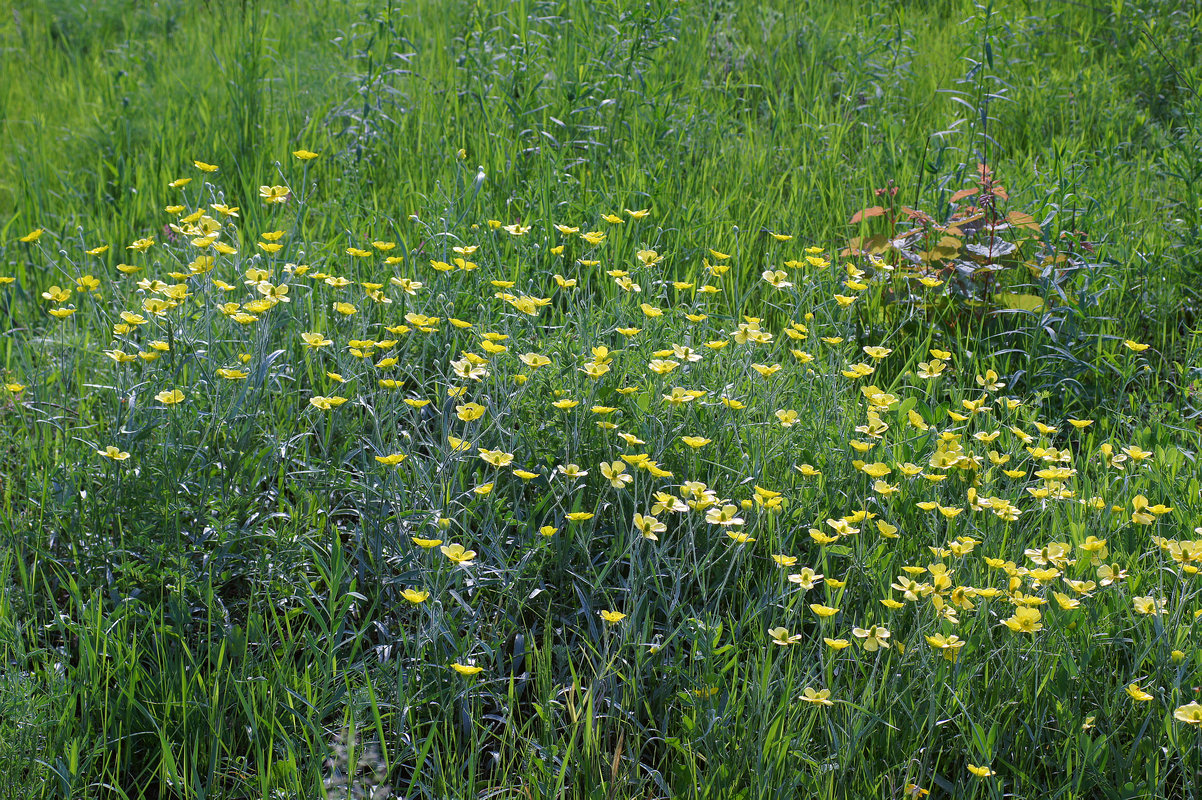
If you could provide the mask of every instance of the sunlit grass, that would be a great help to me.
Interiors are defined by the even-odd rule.
[[[17,135],[1,197],[0,319],[6,321],[0,384],[0,652],[0,793],[55,797],[600,797],[935,796],[1194,797],[1198,768],[1198,566],[1202,553],[1190,272],[1185,233],[1124,177],[1177,170],[1193,133],[1174,122],[1189,93],[1132,103],[1123,92],[1185,51],[1179,27],[1152,47],[1129,15],[1082,10],[974,9],[940,2],[884,14],[854,4],[749,8],[658,3],[472,5],[453,26],[437,3],[371,14],[343,4],[287,9],[100,6],[91,16],[49,4],[17,9],[4,64],[60,76],[49,91],[73,101],[140,81],[124,111],[89,121],[105,132],[96,142]],[[4,126],[82,124],[77,103],[34,103],[19,80],[6,87]],[[992,119],[927,140],[955,118],[945,88]],[[1075,86],[1095,103],[1055,101],[1073,68],[1107,78]],[[176,61],[152,70],[129,45],[136,36]],[[1039,62],[1042,86],[1010,81]],[[1167,265],[1158,278],[1135,267],[1153,256]],[[186,98],[167,90],[182,75],[196,87]],[[98,166],[69,156],[106,151]],[[993,171],[976,165],[988,140]]]
[[[389,697],[369,704],[385,773],[406,761],[387,747],[404,729],[426,730],[465,759],[495,753],[465,785],[526,785],[532,770],[520,742],[535,734],[571,737],[579,720],[555,695],[569,688],[609,709],[591,747],[647,746],[668,732],[689,769],[675,780],[755,782],[790,763],[784,758],[738,776],[706,767],[724,736],[683,737],[695,712],[743,725],[771,719],[807,732],[787,747],[840,759],[844,727],[863,730],[874,762],[900,752],[916,719],[946,703],[959,727],[1005,712],[990,672],[1037,706],[1049,676],[1088,677],[1086,694],[1056,708],[1057,725],[1097,727],[1103,717],[1115,742],[1131,742],[1135,719],[1190,717],[1187,648],[1197,612],[1193,577],[1202,548],[1187,535],[1194,503],[1177,474],[1186,456],[1167,444],[1151,450],[1103,419],[1045,419],[1033,399],[1009,395],[1006,378],[931,331],[924,341],[862,340],[883,298],[914,282],[935,293],[948,287],[925,271],[888,258],[839,259],[782,231],[760,234],[770,269],[730,312],[745,243],[723,250],[686,240],[652,207],[522,224],[488,220],[434,228],[415,212],[395,242],[364,235],[325,249],[294,234],[307,213],[305,195],[265,184],[254,201],[271,209],[263,232],[242,222],[242,208],[220,203],[220,167],[199,160],[165,191],[169,233],[114,246],[83,241],[61,262],[36,229],[21,237],[30,257],[82,273],[47,288],[22,315],[45,313],[45,334],[28,341],[5,389],[26,431],[51,430],[52,446],[28,441],[35,474],[53,475],[39,520],[78,542],[46,564],[77,609],[51,623],[59,641],[95,642],[66,673],[72,686],[106,686],[111,694],[80,696],[82,726],[131,745],[54,771],[65,786],[93,771],[197,788],[227,779],[235,764],[265,785],[317,785],[324,728],[369,708],[340,698],[339,685]],[[244,627],[256,623],[264,636],[322,657],[275,664],[282,689],[306,701],[296,722],[223,668],[227,659],[269,668]],[[949,776],[967,791],[1001,792],[1011,744],[986,738],[939,750],[938,758],[982,768]],[[285,745],[298,765],[282,778],[223,730],[265,723],[269,753]],[[489,719],[502,709],[523,731],[505,769]],[[1149,347],[1113,342],[1114,358],[1133,377],[1143,368]],[[282,175],[303,186],[313,151],[298,151]],[[1186,744],[1171,749],[1161,781],[1190,768]],[[121,259],[109,281],[84,271],[113,252]],[[91,423],[55,421],[64,403],[89,410]],[[190,696],[229,696],[225,709],[191,709]],[[700,252],[702,268],[674,269],[679,253]],[[1094,637],[1121,631],[1131,643],[1103,648]],[[111,607],[88,586],[105,571]],[[544,676],[534,680],[525,664],[543,649]],[[132,608],[184,618],[139,621]],[[461,784],[445,775],[432,780],[435,794]],[[121,644],[115,672],[102,648]],[[158,685],[148,706],[136,686]],[[430,712],[458,706],[465,720]],[[821,785],[819,771],[793,785]]]

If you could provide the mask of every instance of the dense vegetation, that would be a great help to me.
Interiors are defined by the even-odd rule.
[[[17,1],[0,25],[0,543],[0,796],[81,798],[504,797],[1196,797],[1202,763],[1202,656],[1194,643],[1202,613],[1198,323],[1202,8],[1185,0],[1129,3],[588,2],[228,3]]]

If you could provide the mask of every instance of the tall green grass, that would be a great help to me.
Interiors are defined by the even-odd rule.
[[[908,796],[912,786],[949,796],[1194,797],[1199,735],[1170,716],[1197,684],[1196,581],[1127,519],[1135,493],[1175,507],[1154,531],[1183,540],[1198,521],[1196,305],[1197,301],[1199,10],[1192,4],[768,2],[143,3],[17,2],[0,23],[0,273],[1,378],[30,388],[0,394],[0,795],[76,798]],[[895,349],[873,380],[933,421],[981,393],[974,378],[993,365],[1027,404],[1008,425],[1048,421],[1081,464],[1076,491],[1128,506],[1123,515],[1091,516],[1065,503],[1010,526],[965,510],[961,523],[886,505],[845,455],[865,399],[839,372],[872,343]],[[886,276],[846,313],[829,299],[846,276],[834,268],[795,272],[793,292],[771,291],[759,276],[813,244],[833,255],[882,222],[847,223],[893,185],[897,202],[941,218],[984,160],[1009,189],[1010,205],[1043,222],[1038,249],[1073,256],[1059,299],[1049,279],[1021,278],[1049,302],[1036,309],[886,302],[909,284]],[[377,263],[349,259],[345,249],[390,239],[425,293],[339,320],[321,283],[289,276],[294,302],[268,312],[264,326],[238,329],[214,309],[211,282],[191,314],[157,328],[172,349],[158,361],[123,369],[103,362],[116,314],[142,297],[118,262],[165,267],[188,249],[164,230],[167,183],[189,174],[188,205],[237,204],[244,254],[261,231],[287,229],[283,256],[262,256],[282,282],[286,260],[364,280],[387,280]],[[954,629],[917,605],[890,612],[878,605],[903,565],[923,565],[965,529],[993,556],[1023,561],[1023,548],[1098,535],[1132,573],[1132,583],[1072,612],[1049,606],[1038,639],[1004,629],[1004,600],[983,601]],[[575,491],[505,476],[489,496],[471,493],[493,473],[445,448],[456,423],[446,357],[480,345],[454,326],[404,336],[398,374],[426,411],[368,385],[340,410],[318,414],[307,398],[341,392],[326,370],[375,378],[344,346],[413,311],[463,318],[556,362],[514,389],[512,357],[475,399],[490,408],[480,445],[511,451],[542,474],[574,457],[592,476]],[[616,444],[585,412],[591,404],[615,406],[665,467],[746,502],[759,543],[738,547],[699,520],[674,526],[656,550],[625,538],[629,517],[650,503],[651,477],[622,494],[602,480],[598,462],[617,458]],[[676,378],[650,379],[643,365],[666,343],[722,338],[750,313],[778,336],[754,358],[789,360],[783,326],[811,312],[813,365],[764,382],[728,349],[687,374],[714,393],[705,406],[660,409]],[[681,296],[657,279],[704,283],[710,247],[734,255],[701,324],[644,319],[638,301],[670,308]],[[862,508],[887,509],[907,537],[815,546],[806,529]],[[103,287],[63,323],[48,317],[40,292],[92,273]],[[900,647],[874,658],[821,641],[884,620]],[[620,291],[601,270],[633,265],[644,247],[668,256],[637,298]],[[768,554],[788,553],[845,585],[799,596]],[[553,299],[536,322],[495,302],[490,279]],[[414,548],[412,535],[462,541],[480,552],[470,571]],[[556,232],[555,222],[608,231],[604,267],[574,267],[589,248]],[[1146,469],[1106,470],[1096,454],[1101,443],[1138,444],[1155,454]],[[481,243],[478,272],[443,275],[426,266],[468,240]],[[934,385],[913,376],[932,347],[954,351],[954,380]],[[579,373],[592,347],[630,345],[604,382]],[[996,586],[999,576],[975,555],[955,561],[958,582]],[[960,633],[972,650],[952,663],[924,643],[933,632]],[[296,193],[284,212],[259,202],[257,187],[281,182]],[[1141,617],[1130,606],[1134,594],[1169,596],[1172,613]],[[788,494],[779,517],[753,505],[753,483]],[[888,458],[923,463],[931,441],[913,433]],[[164,410],[149,399],[170,385],[188,388],[188,406]],[[306,350],[298,333],[319,330],[336,340],[336,356]],[[757,400],[748,419],[716,402],[718,391]],[[775,647],[764,632],[780,624],[805,637],[801,646]],[[835,689],[830,709],[799,702],[804,687]],[[1152,705],[1134,704],[1121,688],[1133,680],[1158,694]],[[547,409],[557,390],[583,402],[575,416]],[[599,215],[648,208],[649,219],[608,226]],[[125,245],[151,234],[161,243],[141,262]],[[961,504],[968,481],[952,477],[940,501]],[[490,228],[488,220],[533,226],[521,240]],[[246,383],[218,378],[248,352]],[[463,658],[487,669],[467,680],[447,667]],[[964,764],[991,764],[1001,777],[977,781]],[[797,409],[804,423],[783,429],[772,411]],[[372,456],[404,451],[410,460],[384,470]],[[128,463],[96,456],[108,443],[133,453]],[[581,281],[576,293],[553,290],[556,271]],[[811,615],[814,600],[843,609],[832,621]],[[710,451],[681,446],[681,434],[713,438]],[[432,598],[411,606],[401,592],[420,585]],[[1096,417],[1093,429],[1074,433],[1066,417]],[[305,166],[288,154],[301,146],[322,154]],[[805,481],[793,465],[820,465],[823,478]],[[212,177],[195,172],[193,159],[221,165]],[[628,344],[615,325],[649,329]],[[595,511],[594,521],[564,523],[571,511]],[[907,421],[896,405],[884,416],[899,431]],[[598,613],[613,608],[629,615],[611,626]],[[1137,357],[1123,339],[1152,345]]]

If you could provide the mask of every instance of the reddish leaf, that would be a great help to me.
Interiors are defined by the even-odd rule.
[[[968,189],[963,189],[952,195],[949,202],[957,202],[965,198],[976,194],[979,190],[975,188],[970,188]]]
[[[855,213],[849,221],[849,224],[854,225],[866,219],[885,215],[886,211],[882,206],[874,206]]]

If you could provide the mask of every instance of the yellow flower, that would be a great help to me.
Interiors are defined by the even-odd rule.
[[[804,637],[800,634],[796,634],[790,635],[789,631],[783,627],[777,627],[769,629],[768,633],[774,644],[781,646],[787,646],[801,642]]]
[[[226,380],[243,380],[247,378],[249,373],[243,370],[228,368],[220,368],[216,370],[216,374]]]
[[[1053,595],[1057,602],[1057,603],[1062,610],[1072,610],[1080,607],[1080,601],[1061,592],[1054,592]]]
[[[809,607],[818,617],[826,618],[838,613],[839,609],[836,607],[832,607],[816,603],[812,603]]]
[[[442,539],[431,539],[419,537],[412,537],[413,543],[424,549],[430,549],[442,544]]]
[[[1147,451],[1136,445],[1130,445],[1132,446],[1122,448],[1122,451],[1134,461],[1141,462],[1149,458],[1154,454],[1150,451]]]
[[[937,359],[933,359],[928,362],[924,361],[918,363],[918,369],[917,373],[918,377],[925,379],[933,379],[939,377],[946,367],[946,362]]]
[[[796,423],[799,417],[798,412],[791,409],[776,410],[775,415],[783,427],[790,427]]]
[[[633,524],[635,528],[644,538],[658,542],[658,533],[662,533],[666,531],[666,525],[650,515],[645,516],[639,513],[635,513],[633,517]]]
[[[863,640],[862,645],[864,650],[870,652],[876,651],[880,648],[888,648],[889,644],[886,640],[892,635],[885,626],[873,625],[868,629],[860,628],[853,628],[853,635]]]
[[[476,675],[483,671],[483,667],[476,666],[464,665],[457,662],[450,665],[453,669],[461,675],[468,677]]]
[[[640,467],[648,471],[653,477],[671,477],[674,475],[671,471],[662,469],[655,461],[646,460],[639,464]]]
[[[1148,596],[1136,596],[1132,598],[1135,611],[1142,615],[1151,615],[1160,613],[1164,611],[1167,604],[1165,599]]]
[[[199,170],[210,173],[217,171],[219,167],[199,160],[194,160],[194,166]]]
[[[1154,696],[1140,688],[1138,683],[1131,683],[1126,688],[1127,694],[1134,700],[1138,702],[1148,702],[1153,700]]]
[[[727,503],[720,507],[716,505],[708,510],[706,514],[706,521],[710,523],[729,527],[743,524],[744,520],[738,516],[739,508],[735,504]]]
[[[626,465],[622,461],[600,462],[600,468],[603,475],[610,483],[613,488],[622,489],[627,484],[633,481],[633,476],[625,473]]]
[[[467,422],[475,421],[483,416],[486,410],[484,406],[474,402],[470,402],[465,404],[456,406],[456,417],[462,421]]]
[[[668,394],[661,395],[664,402],[679,406],[680,405],[691,402],[707,394],[703,391],[697,390],[687,390],[680,387],[673,387],[672,391]]]
[[[636,254],[637,259],[645,266],[654,266],[663,260],[663,256],[654,250],[639,250]]]
[[[405,460],[408,456],[406,454],[396,453],[382,456],[375,456],[375,460],[380,463],[387,466],[394,466],[399,464]]]
[[[588,363],[579,370],[583,372],[589,377],[595,380],[601,378],[612,369],[606,364]]]
[[[411,603],[416,604],[424,602],[429,597],[429,593],[430,592],[412,589],[406,589],[402,591],[402,597]]]
[[[826,545],[838,541],[839,537],[837,536],[828,536],[824,534],[819,530],[811,527],[808,532],[811,538],[820,545]]]
[[[873,491],[874,491],[885,496],[900,492],[900,487],[889,483],[883,480],[875,480],[872,486]]]
[[[164,390],[155,395],[155,399],[164,405],[174,405],[182,402],[185,398],[184,394],[178,389],[172,390]]]
[[[624,612],[610,610],[603,610],[599,612],[604,621],[609,624],[616,624],[628,616]]]
[[[1032,633],[1042,630],[1043,626],[1040,620],[1042,615],[1038,609],[1027,607],[1018,607],[1012,617],[1004,620],[1004,624],[1011,630],[1015,632]]]
[[[71,292],[71,288],[63,288],[56,285],[52,285],[45,291],[40,294],[42,298],[51,302],[62,303],[70,298]]]
[[[1106,586],[1123,581],[1127,578],[1128,573],[1117,564],[1104,564],[1097,569],[1097,575],[1101,586]]]
[[[418,292],[425,286],[422,282],[406,278],[393,276],[388,281],[399,288],[406,294],[412,296],[417,296]]]
[[[260,186],[258,189],[258,195],[262,198],[264,203],[281,203],[286,201],[291,190],[286,186]]]
[[[514,459],[514,454],[505,452],[498,450],[491,450],[484,448],[478,448],[480,457],[484,461],[492,466],[499,467],[504,467],[510,465]]]
[[[842,638],[828,638],[824,637],[823,642],[829,647],[835,650],[840,650],[850,646],[850,641]]]
[[[321,333],[311,332],[302,332],[301,337],[307,347],[314,349],[332,344],[332,340],[325,338]]]
[[[651,514],[668,513],[683,513],[688,510],[688,506],[681,500],[673,495],[661,491],[657,491],[653,493],[654,501],[651,510]]]
[[[1179,707],[1174,712],[1174,717],[1179,720],[1188,724],[1197,725],[1202,724],[1202,705],[1195,701]]]
[[[469,563],[476,558],[477,553],[472,550],[466,550],[461,544],[455,543],[442,546],[440,550],[444,556],[454,563],[459,564]]]
[[[765,281],[774,287],[780,289],[788,288],[794,285],[787,280],[788,274],[783,270],[764,270],[761,276]]]
[[[861,377],[865,377],[872,374],[876,369],[870,365],[865,363],[850,364],[848,369],[841,371],[842,375],[850,379],[856,379]]]
[[[1139,343],[1129,339],[1124,341],[1124,345],[1134,352],[1142,352],[1150,347],[1150,345]]]
[[[1155,516],[1150,512],[1149,503],[1146,497],[1142,494],[1138,494],[1132,499],[1133,511],[1131,518],[1132,522],[1145,525],[1150,525],[1155,521]]]
[[[751,364],[752,368],[756,370],[763,378],[770,378],[782,369],[780,364],[769,365],[755,364]]]
[[[666,375],[675,369],[679,366],[679,362],[666,359],[652,359],[648,364],[649,369],[659,375]]]
[[[830,689],[815,690],[808,686],[804,688],[803,693],[799,699],[812,704],[824,706],[833,706],[834,702],[829,699],[831,694]]]
[[[663,310],[644,302],[640,304],[640,309],[645,316],[649,318],[655,318],[663,315]]]
[[[559,530],[554,526],[549,525],[545,525],[539,528],[539,533],[545,537],[549,537],[554,535]]]
[[[572,512],[565,515],[569,521],[576,522],[586,521],[594,517],[594,513],[579,511],[577,512]]]
[[[128,459],[130,455],[128,452],[122,451],[115,446],[109,445],[103,450],[97,450],[96,452],[102,456],[117,461],[122,461]]]
[[[984,778],[996,775],[996,774],[989,766],[977,766],[970,763],[967,766],[969,772],[978,777]]]
[[[300,149],[292,152],[292,154],[299,160],[306,161],[317,158],[320,154],[304,149]]]

